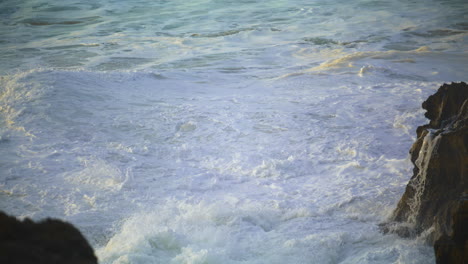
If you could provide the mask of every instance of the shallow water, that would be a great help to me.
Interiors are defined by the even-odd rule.
[[[62,1],[59,5],[41,1],[2,1],[0,11],[0,74],[0,209],[14,215],[36,219],[59,217],[77,225],[94,246],[101,263],[430,263],[434,260],[432,248],[424,243],[424,237],[411,240],[380,234],[377,225],[387,219],[401,196],[413,169],[407,154],[415,136],[415,128],[426,122],[420,104],[444,82],[463,81],[467,74],[468,58],[467,47],[468,25],[463,16],[468,10],[465,1],[325,1],[215,1]]]

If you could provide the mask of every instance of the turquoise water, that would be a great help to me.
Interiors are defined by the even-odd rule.
[[[425,234],[415,240],[380,234],[377,225],[387,219],[401,196],[413,170],[407,154],[415,137],[415,128],[426,122],[420,104],[444,82],[465,81],[468,74],[468,4],[463,1],[134,1],[7,1],[0,1],[0,209],[14,215],[36,219],[59,217],[77,225],[94,246],[101,263],[430,263],[434,261],[432,248],[424,243]]]
[[[163,71],[197,69],[208,69],[217,71],[275,76],[279,72],[288,72],[316,65],[333,58],[359,51],[411,51],[427,45],[434,51],[447,52],[462,52],[466,46],[466,3],[462,1],[415,1],[411,3],[404,1],[312,1],[203,1],[93,1],[64,1],[60,4],[52,4],[47,1],[25,1],[20,5],[15,1],[2,1],[1,53],[2,73],[14,69],[28,69],[40,67],[83,69],[100,71],[117,70],[137,70],[150,69]]]

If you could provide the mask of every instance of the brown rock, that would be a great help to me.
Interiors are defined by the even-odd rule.
[[[467,230],[468,220],[467,216],[468,174],[468,84],[462,83],[443,84],[435,94],[430,96],[422,105],[428,112],[424,115],[431,120],[429,124],[418,127],[417,132],[418,139],[413,145],[410,151],[412,161],[414,165],[413,175],[392,217],[391,222],[383,225],[384,231],[395,232],[402,236],[417,236],[424,232],[429,243],[434,243],[436,252],[437,263],[468,263],[466,256],[468,235]]]
[[[464,264],[468,262],[468,239],[467,241],[468,233],[468,200],[464,200],[459,203],[458,207],[453,216],[452,221],[452,233],[449,235],[444,235],[437,240],[434,244],[435,253],[436,257],[436,262],[440,264],[447,263],[457,263]]]

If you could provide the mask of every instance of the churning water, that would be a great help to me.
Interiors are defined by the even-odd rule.
[[[37,219],[57,216],[78,226],[94,246],[101,263],[283,264],[324,263],[429,263],[434,261],[432,248],[424,243],[424,238],[406,239],[380,233],[376,225],[386,220],[396,205],[412,173],[407,153],[415,137],[416,126],[426,123],[420,104],[444,82],[465,80],[468,75],[468,3],[463,1],[296,0],[196,0],[192,1],[134,0],[66,0],[55,2],[43,0],[2,0],[0,9],[0,209],[16,216]]]

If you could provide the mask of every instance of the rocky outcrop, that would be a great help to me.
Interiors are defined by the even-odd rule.
[[[0,263],[33,264],[40,264],[44,263],[51,264],[65,263],[76,264],[93,264],[97,263],[97,259],[91,247],[81,233],[74,227],[70,224],[57,220],[50,219],[37,223],[27,219],[20,221],[15,218],[0,212]]]
[[[392,216],[391,223],[384,225],[384,231],[393,231],[402,236],[417,236],[423,233],[427,236],[427,240],[435,246],[437,263],[463,263],[463,258],[468,262],[466,255],[468,251],[468,236],[467,232],[468,220],[468,99],[468,84],[460,83],[445,84],[433,95],[428,98],[421,106],[427,110],[425,116],[431,121],[426,125],[417,128],[417,140],[413,145],[410,151],[412,161],[414,165],[413,175],[406,188],[405,192]]]

